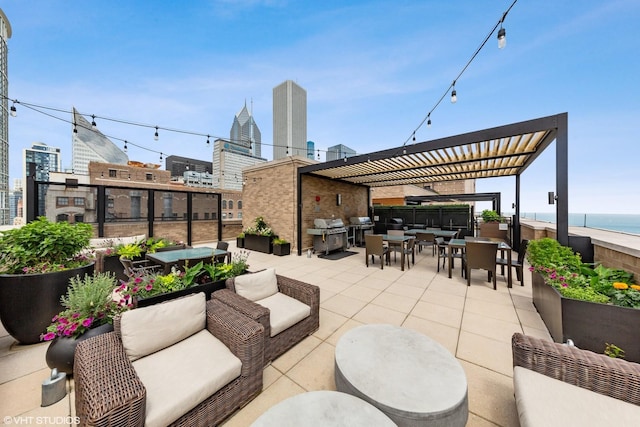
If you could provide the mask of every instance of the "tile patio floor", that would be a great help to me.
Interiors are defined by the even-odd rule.
[[[506,289],[506,276],[498,275],[498,290],[494,291],[484,271],[473,270],[470,288],[460,274],[460,260],[456,265],[450,280],[445,270],[436,271],[436,259],[429,248],[416,255],[416,264],[404,272],[400,270],[400,260],[381,270],[377,258],[374,266],[365,267],[364,248],[350,248],[358,254],[334,261],[295,255],[283,257],[252,252],[248,260],[252,270],[273,266],[279,274],[305,281],[319,286],[321,290],[320,329],[276,360],[264,370],[264,390],[253,401],[226,420],[224,427],[248,426],[268,408],[289,397],[306,391],[321,390],[335,390],[333,356],[336,343],[342,334],[355,326],[372,323],[388,323],[414,329],[436,340],[456,356],[467,374],[470,412],[467,426],[518,426],[512,379],[511,336],[515,331],[550,339],[548,332],[531,301],[531,276],[525,267],[525,286],[521,287],[514,277],[514,288]],[[21,422],[25,424],[47,421],[60,425],[66,418],[75,416],[73,382],[69,381],[69,393],[65,399],[50,407],[40,408],[42,382],[50,373],[45,362],[46,343],[20,347],[0,326],[0,414],[3,424]],[[235,242],[231,242],[229,250],[235,250]]]

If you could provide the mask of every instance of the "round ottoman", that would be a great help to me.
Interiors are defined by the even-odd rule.
[[[405,328],[383,324],[373,324],[357,327],[347,332],[338,341],[335,352],[335,380],[338,391],[349,393],[370,403],[386,414],[399,426],[431,426],[446,427],[465,426],[468,418],[468,403],[466,375],[459,362],[441,345],[424,335]]]
[[[257,419],[251,426],[256,427],[298,427],[302,426],[309,427],[347,427],[351,426],[382,427],[391,427],[395,426],[391,419],[371,405],[351,395],[334,391],[314,391],[297,395],[287,399],[270,408]]]

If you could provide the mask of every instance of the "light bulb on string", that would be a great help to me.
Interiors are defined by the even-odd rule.
[[[501,26],[499,30],[497,35],[498,43],[498,47],[499,49],[503,49],[506,45],[507,41],[506,40],[506,31],[503,27],[502,29],[502,23]]]
[[[127,141],[125,139],[124,144],[124,152],[127,153],[128,149],[127,145]]]
[[[159,140],[158,127],[157,125],[155,128],[154,140],[157,141]]]
[[[160,156],[160,162],[164,161],[163,160],[163,155],[161,151]]]
[[[453,88],[451,94],[451,103],[456,103],[457,101],[457,93],[455,87],[455,82],[456,84],[455,80],[452,85]]]
[[[320,151],[318,148],[317,153],[317,159],[320,160]]]
[[[15,106],[15,100],[14,103],[10,108],[10,114],[12,117],[16,117],[17,115],[17,110]]]
[[[73,125],[74,127],[73,131],[74,133],[78,133],[77,126],[77,125],[74,121]]]
[[[207,137],[206,144],[209,145],[210,145],[210,137],[208,134]]]
[[[95,121],[95,115],[91,115],[92,119],[91,125],[93,130],[96,130],[97,126],[96,122]]]
[[[427,117],[428,118],[427,123],[427,127],[429,127],[430,129],[431,125],[430,112]]]

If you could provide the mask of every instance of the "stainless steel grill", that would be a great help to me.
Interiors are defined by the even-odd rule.
[[[353,240],[353,244],[363,245],[364,241],[364,232],[367,230],[373,229],[374,226],[373,223],[369,217],[351,217],[349,226],[350,232],[349,238]]]
[[[307,234],[313,235],[314,248],[314,252],[325,252],[326,255],[331,251],[341,248],[342,250],[346,250],[348,241],[347,236],[347,229],[344,225],[342,219],[323,219],[319,218],[314,220],[314,224],[315,228],[311,229],[307,229]]]

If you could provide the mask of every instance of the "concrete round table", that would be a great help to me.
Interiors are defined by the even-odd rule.
[[[349,393],[370,403],[386,414],[399,426],[436,426],[440,427],[465,426],[468,418],[468,403],[466,375],[460,364],[447,349],[424,335],[406,328],[383,324],[373,324],[357,327],[347,332],[338,341],[335,352],[335,380],[338,391]]]
[[[253,423],[250,427],[298,427],[302,426],[309,427],[347,427],[351,426],[384,427],[395,427],[393,421],[383,413],[373,406],[351,395],[334,391],[314,391],[300,394],[287,399],[270,408]]]

